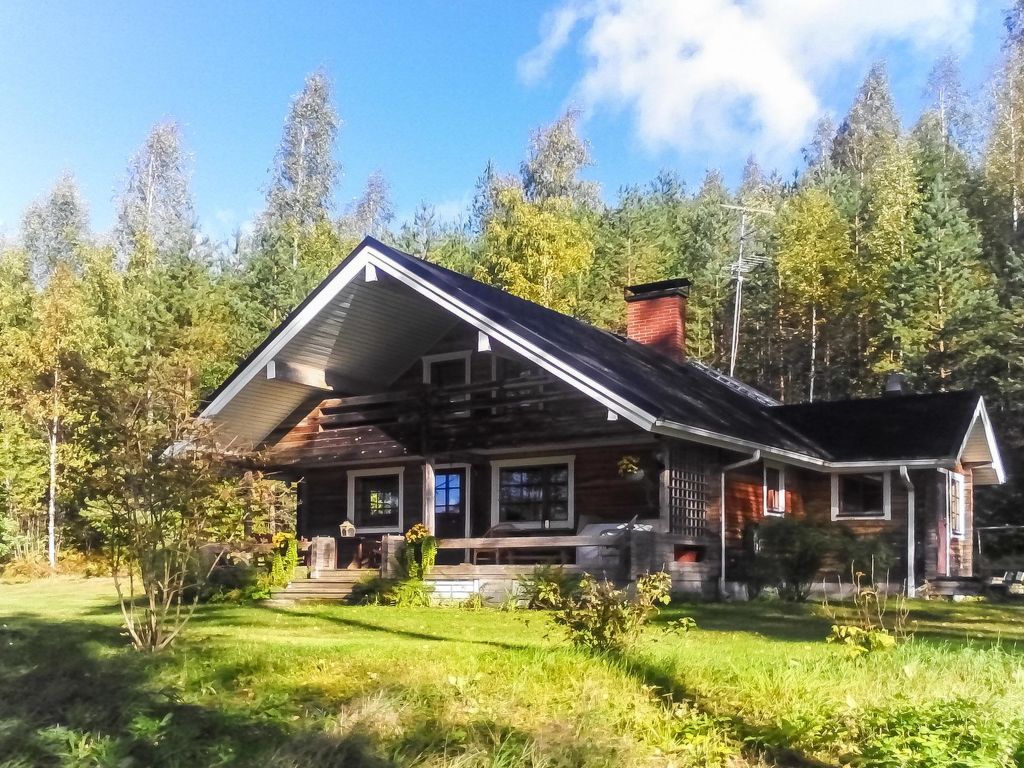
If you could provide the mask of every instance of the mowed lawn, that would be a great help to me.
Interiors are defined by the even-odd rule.
[[[1024,609],[986,604],[914,603],[917,637],[909,644],[859,660],[823,640],[830,626],[815,607],[769,603],[675,606],[663,612],[644,646],[625,658],[608,659],[567,647],[545,613],[336,606],[203,606],[181,642],[169,653],[148,657],[128,649],[109,580],[57,579],[0,587],[0,766],[610,766],[887,765],[1010,766],[1024,758]],[[672,619],[693,615],[699,628],[684,634],[664,630]]]

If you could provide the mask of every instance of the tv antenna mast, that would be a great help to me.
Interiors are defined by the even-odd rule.
[[[740,230],[737,261],[730,268],[736,279],[736,292],[734,306],[729,373],[729,377],[734,377],[739,343],[739,331],[742,307],[743,286],[746,273],[756,266],[764,264],[767,260],[764,255],[748,256],[745,261],[744,249],[747,232],[747,215],[774,215],[773,211],[767,209],[727,204],[720,204],[721,208],[740,211]]]

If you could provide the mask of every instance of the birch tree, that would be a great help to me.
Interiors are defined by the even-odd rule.
[[[848,229],[830,197],[821,190],[811,187],[800,191],[783,206],[779,217],[777,259],[782,291],[787,305],[806,322],[808,348],[807,352],[808,370],[807,398],[814,401],[818,371],[818,342],[822,326],[838,316],[851,279],[851,248]]]
[[[274,163],[271,181],[267,191],[267,202],[263,226],[271,227],[288,224],[294,227],[294,264],[298,261],[297,240],[299,234],[329,215],[340,167],[334,156],[336,139],[341,122],[332,103],[332,86],[324,73],[317,72],[307,77],[303,89],[292,101]]]
[[[195,214],[190,187],[190,158],[184,150],[180,126],[173,122],[162,122],[152,128],[144,144],[131,159],[118,201],[118,216],[115,231],[116,250],[123,265],[133,258],[143,258],[149,252],[164,261],[172,255],[188,251],[192,244]]]
[[[480,261],[476,267],[475,277],[524,298],[564,313],[572,314],[578,307],[580,282],[593,261],[594,252],[593,233],[588,223],[573,215],[573,206],[566,198],[555,198],[537,204],[523,199],[522,192],[513,186],[498,193],[498,212],[489,219],[483,237]]]
[[[23,218],[21,232],[22,243],[29,256],[33,280],[40,285],[46,282],[62,264],[74,273],[81,273],[82,265],[81,250],[89,241],[88,212],[72,174],[64,174],[48,195],[31,204]]]
[[[551,125],[537,129],[531,137],[528,157],[521,166],[522,183],[527,201],[535,202],[555,198],[565,198],[582,207],[594,207],[598,201],[599,189],[594,182],[584,180],[579,177],[580,173],[593,164],[588,143],[578,133],[579,110],[570,108]]]

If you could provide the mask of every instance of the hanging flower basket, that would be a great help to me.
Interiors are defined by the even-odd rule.
[[[631,455],[625,455],[618,461],[618,474],[623,478],[632,481],[637,481],[642,480],[645,476],[645,471],[640,465],[640,461],[638,457]]]

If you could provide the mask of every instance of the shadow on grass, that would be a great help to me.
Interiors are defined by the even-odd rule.
[[[780,734],[758,727],[735,715],[716,715],[709,707],[705,701],[681,684],[679,680],[666,671],[654,665],[624,656],[612,656],[612,661],[643,685],[650,686],[657,693],[677,703],[684,703],[726,724],[736,739],[743,743],[743,751],[756,762],[767,758],[770,765],[782,768],[832,768],[832,764],[823,762],[806,755]]]
[[[831,623],[828,619],[815,614],[813,603],[795,604],[778,601],[769,603],[750,602],[742,603],[696,603],[686,604],[674,603],[660,613],[656,621],[663,623],[685,616],[693,617],[702,630],[729,632],[752,633],[776,640],[795,642],[812,642],[822,640],[828,633]]]
[[[775,640],[794,642],[815,642],[823,640],[829,633],[833,621],[816,602],[796,603],[751,601],[744,603],[711,603],[673,604],[662,612],[657,621],[663,623],[684,616],[692,616],[702,630],[756,634]],[[931,642],[948,642],[956,644],[999,645],[1008,650],[1024,650],[1024,610],[1006,606],[981,603],[947,603],[914,601],[909,604],[909,622],[916,637]],[[834,602],[831,607],[841,615],[852,614],[852,603]]]
[[[434,642],[461,643],[487,646],[502,650],[517,651],[530,650],[532,646],[525,644],[517,644],[491,640],[482,640],[469,637],[452,637],[373,623],[332,612],[313,612],[270,606],[262,606],[264,610],[288,616],[324,621],[344,627],[394,635],[408,639]]]
[[[86,619],[48,621],[34,615],[7,615],[0,622],[0,768],[40,768],[70,765],[127,765],[152,767],[235,766],[393,768],[432,756],[454,758],[464,751],[485,752],[495,765],[530,765],[536,744],[532,737],[507,724],[482,720],[456,726],[425,716],[406,721],[400,730],[380,731],[375,724],[334,720],[331,712],[342,712],[350,702],[324,699],[316,716],[299,716],[304,691],[297,684],[286,708],[229,693],[233,676],[251,671],[217,663],[217,648],[185,645],[180,651],[148,656],[131,650],[117,627]],[[223,693],[211,693],[198,703],[193,700],[202,681],[186,683],[185,664],[198,657],[210,665],[203,678]],[[587,744],[582,742],[569,746],[584,766]],[[406,691],[391,691],[398,702],[406,699]],[[360,628],[391,630],[357,621]]]
[[[0,637],[0,766],[127,765],[162,767],[232,765],[304,766],[310,764],[304,757],[317,756],[317,765],[359,768],[388,768],[396,766],[372,735],[355,731],[335,735],[306,723],[290,723],[278,712],[252,711],[213,696],[209,705],[185,702],[182,691],[160,685],[161,671],[175,671],[182,660],[173,653],[150,657],[130,650],[116,627],[87,621],[46,621],[31,615],[4,616]],[[411,748],[424,739],[422,733],[432,732],[435,741],[446,734],[435,725],[409,735]]]

